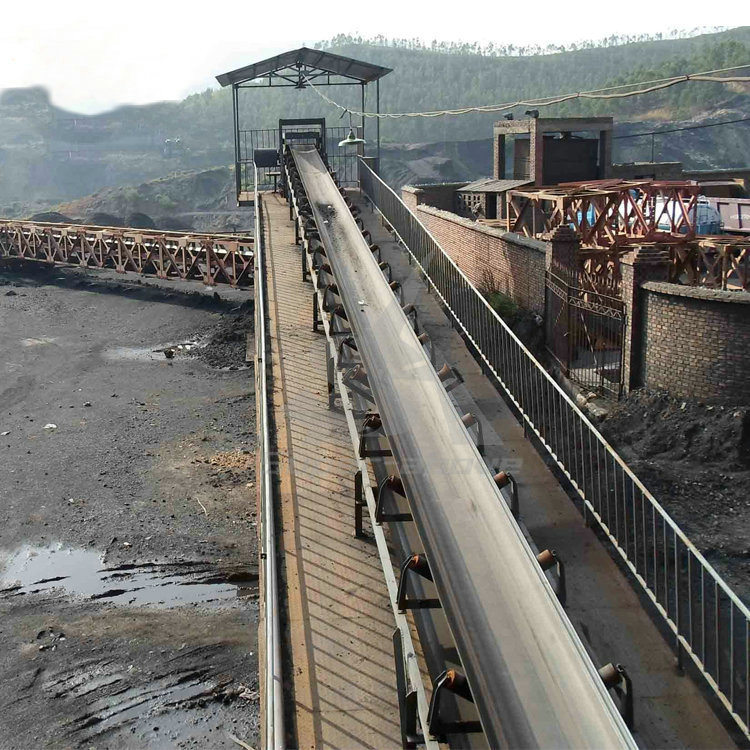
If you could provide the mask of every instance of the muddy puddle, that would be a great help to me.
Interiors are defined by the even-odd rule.
[[[176,354],[186,354],[206,346],[206,342],[196,341],[186,341],[188,342],[161,344],[142,347],[115,347],[107,349],[102,353],[105,359],[117,361],[162,361],[166,358],[172,358]]]
[[[253,597],[257,589],[257,573],[247,570],[216,571],[196,562],[127,564],[114,567],[106,567],[103,554],[95,550],[57,546],[39,547],[26,546],[0,555],[0,595],[7,597],[41,593],[62,594],[126,606],[148,606],[162,608],[194,606],[227,607],[241,599]]]

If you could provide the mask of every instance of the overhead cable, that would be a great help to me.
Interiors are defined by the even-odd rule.
[[[549,106],[577,99],[605,100],[626,98],[650,93],[691,81],[698,81],[722,83],[750,83],[750,76],[720,76],[716,74],[750,68],[750,64],[736,66],[648,81],[625,84],[587,91],[488,105],[469,106],[461,108],[420,112],[385,113],[356,111],[337,102],[326,95],[305,76],[305,81],[322,99],[343,112],[360,117],[379,119],[397,119],[409,117],[433,117],[461,115],[474,112],[483,113],[500,112],[522,106]],[[620,91],[634,86],[643,87],[632,91]]]

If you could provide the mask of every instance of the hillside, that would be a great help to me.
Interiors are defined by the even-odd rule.
[[[253,217],[250,211],[236,209],[234,171],[228,167],[218,167],[207,170],[180,173],[132,186],[106,188],[93,194],[55,206],[54,212],[61,215],[53,220],[63,221],[67,218],[77,222],[99,225],[116,226],[153,225],[159,229],[210,232],[252,232]],[[43,213],[36,214],[36,218],[45,217]]]
[[[198,171],[232,162],[231,98],[228,90],[207,90],[180,101],[123,107],[96,116],[81,116],[55,107],[43,89],[7,90],[0,95],[0,214],[15,214],[83,196],[111,186],[132,185],[186,170]],[[580,90],[750,62],[750,26],[682,39],[650,40],[540,54],[500,54],[470,47],[426,49],[410,44],[339,37],[318,46],[337,52],[394,68],[381,84],[383,112],[458,107]],[[605,103],[575,102],[544,110],[550,114],[613,114],[620,120],[634,123],[648,121],[648,128],[667,122],[713,117],[719,109],[746,111],[750,102],[749,86],[696,83],[633,99]],[[489,138],[494,113],[432,119],[416,118],[382,122],[383,142],[397,144],[464,142]],[[310,90],[276,89],[249,93],[243,97],[243,120],[255,127],[274,127],[281,113],[288,117],[324,113],[333,121],[339,114]],[[709,149],[695,154],[701,166],[732,166],[725,161],[736,151],[713,153],[710,141],[721,144],[718,132],[702,144]],[[339,88],[328,91],[348,105],[350,90]],[[733,157],[735,162],[746,162],[747,140],[739,140],[742,155]]]

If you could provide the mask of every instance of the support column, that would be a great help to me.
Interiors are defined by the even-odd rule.
[[[642,360],[644,344],[643,339],[643,312],[642,305],[643,295],[640,287],[647,281],[669,281],[670,251],[656,247],[647,247],[634,250],[620,258],[621,292],[626,318],[623,346],[623,386],[625,394],[643,384],[643,371]]]
[[[530,173],[529,177],[535,186],[543,186],[543,134],[538,127],[538,119],[534,118],[530,122],[530,152],[529,156],[530,164]]]
[[[494,157],[493,161],[494,165],[494,178],[500,180],[505,178],[506,165],[505,150],[505,135],[499,134],[496,133],[494,139]]]
[[[365,118],[364,114],[365,110],[365,85],[363,82],[361,85],[361,110],[363,114],[361,116],[361,136],[364,140],[366,138],[365,133]],[[365,152],[364,145],[363,147],[363,155]]]
[[[601,130],[599,134],[599,179],[605,179],[611,177],[612,161],[612,131]]]
[[[380,143],[380,117],[376,118],[376,123],[377,157],[378,169],[379,169],[381,153],[380,152],[381,148]],[[379,82],[379,78],[376,81],[376,113],[380,115],[380,101]]]
[[[570,306],[571,288],[576,286],[580,237],[567,225],[560,225],[547,235],[546,262],[547,279],[545,281],[545,345],[558,362],[564,375],[568,376],[572,357],[571,314]]]
[[[240,157],[240,146],[238,100],[238,88],[237,84],[233,84],[232,89],[233,113],[234,135],[235,171],[236,195],[238,201],[242,188],[241,170]]]
[[[563,279],[568,283],[574,283],[577,269],[577,259],[580,247],[580,237],[573,229],[566,224],[557,227],[543,238],[547,241],[546,252],[546,269]]]

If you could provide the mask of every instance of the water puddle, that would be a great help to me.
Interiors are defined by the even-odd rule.
[[[40,338],[28,338],[21,340],[21,346],[25,347],[29,347],[40,346],[49,344],[53,343],[57,339],[46,337]]]
[[[117,361],[125,360],[134,361],[161,361],[173,358],[175,354],[184,354],[204,346],[206,342],[194,341],[160,344],[142,347],[116,347],[105,350],[102,355],[105,359]]]
[[[111,568],[104,566],[102,554],[94,550],[57,547],[34,547],[25,545],[19,549],[4,555],[5,562],[0,569],[0,595],[16,595],[40,593],[59,590],[75,596],[127,606],[152,606],[162,608],[189,606],[227,606],[238,599],[252,595],[257,588],[257,576],[254,572],[235,570],[220,573],[209,568],[205,564],[192,562],[131,564]]]

